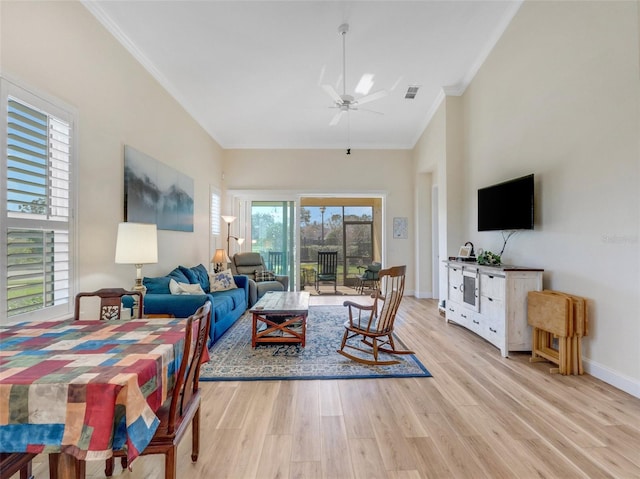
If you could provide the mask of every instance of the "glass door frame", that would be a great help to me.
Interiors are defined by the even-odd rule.
[[[299,263],[299,209],[300,200],[297,192],[252,190],[228,190],[225,195],[225,204],[224,211],[237,217],[238,229],[239,236],[245,239],[244,243],[231,252],[250,252],[252,243],[252,203],[257,202],[276,202],[280,203],[289,202],[293,203],[293,233],[290,237],[292,242],[289,246],[288,267],[290,290],[294,291],[298,290],[300,277],[300,273],[296,267]]]
[[[327,198],[333,200],[337,198],[377,198],[381,199],[380,218],[381,237],[380,252],[382,264],[386,264],[387,231],[386,218],[387,193],[378,191],[356,193],[350,192],[335,192],[331,193],[312,191],[268,190],[253,190],[229,189],[224,194],[224,200],[223,214],[230,214],[237,217],[237,234],[245,239],[242,246],[235,245],[235,251],[232,247],[232,252],[247,252],[251,250],[251,206],[253,201],[294,201],[294,223],[293,248],[294,253],[290,269],[294,272],[293,277],[289,276],[289,282],[293,291],[300,291],[301,282],[300,263],[300,219],[301,198]]]
[[[350,221],[343,221],[343,249],[344,253],[343,258],[343,285],[353,287],[353,285],[357,284],[357,278],[351,277],[349,275],[350,260],[356,258],[362,260],[362,256],[351,256],[347,254],[348,250],[347,245],[347,229],[352,226],[369,226],[370,230],[371,244],[371,256],[368,262],[372,262],[375,254],[374,249],[374,226],[375,224],[373,220],[369,223]],[[361,262],[361,266],[366,266],[366,264]]]
[[[282,217],[282,221],[279,234],[276,235],[278,244],[276,249],[267,251],[261,250],[256,251],[253,246],[254,240],[253,235],[251,235],[248,250],[261,253],[267,269],[277,274],[287,275],[290,278],[295,278],[295,264],[296,242],[294,237],[294,233],[296,229],[295,220],[298,212],[295,201],[281,200],[252,200],[247,202],[249,211],[248,214],[252,221],[254,217],[254,208],[258,208],[273,209],[273,213],[280,212]],[[282,256],[282,271],[276,271],[270,261],[272,251],[278,251]],[[255,228],[251,224],[251,233]],[[268,216],[270,213],[264,213]],[[262,241],[266,238],[260,238]]]

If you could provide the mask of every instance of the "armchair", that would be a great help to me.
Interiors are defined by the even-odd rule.
[[[233,256],[231,260],[231,267],[233,275],[246,275],[249,279],[249,307],[253,306],[267,291],[287,291],[289,288],[289,278],[285,275],[262,275],[262,273],[268,272],[263,259],[260,253],[250,252],[238,253]],[[268,280],[265,276],[269,276]]]

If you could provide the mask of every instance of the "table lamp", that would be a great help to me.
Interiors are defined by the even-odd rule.
[[[136,281],[133,290],[145,292],[146,288],[142,283],[142,268],[143,264],[158,263],[157,232],[157,228],[155,224],[134,223],[130,222],[123,222],[118,225],[115,259],[116,264],[134,264],[136,268]]]
[[[211,260],[214,265],[214,272],[217,273],[223,270],[223,264],[226,266],[230,261],[229,257],[224,249],[216,249],[215,253]]]

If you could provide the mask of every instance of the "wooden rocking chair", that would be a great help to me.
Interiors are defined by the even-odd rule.
[[[413,354],[413,351],[396,349],[393,337],[393,331],[396,314],[402,298],[404,289],[406,266],[402,265],[380,270],[379,275],[380,288],[372,295],[374,302],[370,305],[364,305],[350,301],[346,301],[342,304],[349,308],[349,318],[345,325],[345,331],[340,348],[337,352],[355,361],[372,365],[390,365],[399,363],[399,360],[379,360],[379,352],[394,354]],[[352,349],[372,355],[373,359],[368,359],[348,353],[345,349]],[[362,336],[361,342],[364,346],[346,343],[348,340],[357,336]]]
[[[315,287],[319,295],[320,291],[320,283],[333,283],[334,287],[334,294],[337,294],[337,277],[338,255],[338,251],[320,251],[318,254],[318,261],[317,265]]]

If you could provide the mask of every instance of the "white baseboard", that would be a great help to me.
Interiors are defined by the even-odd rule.
[[[620,373],[591,360],[583,359],[583,364],[585,372],[621,390],[638,398],[640,398],[640,381],[620,374]]]
[[[416,298],[421,299],[432,299],[433,297],[432,291],[424,292],[417,291],[415,295]]]

